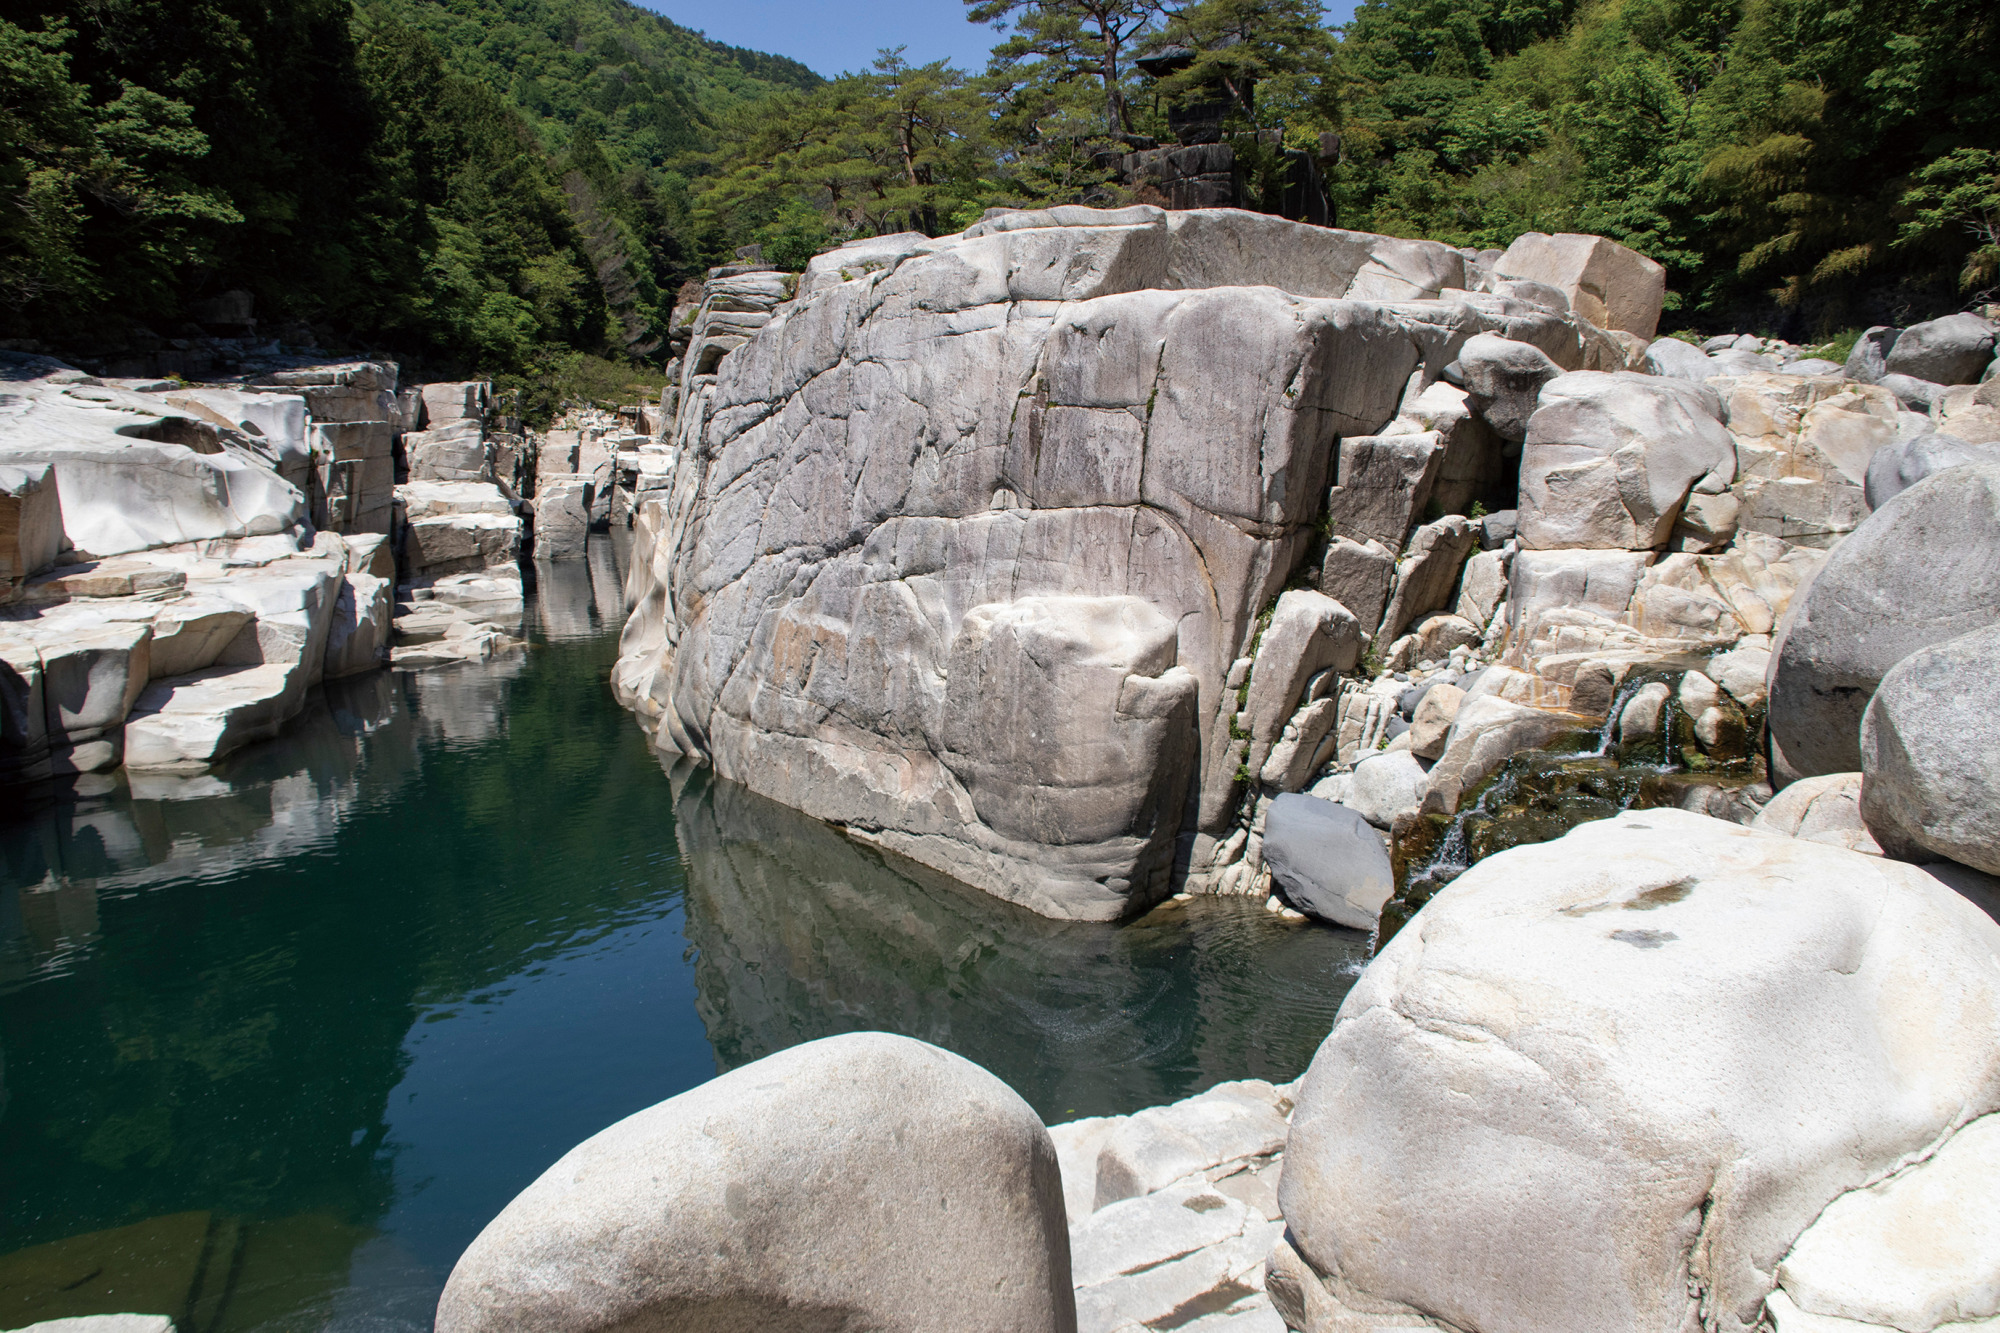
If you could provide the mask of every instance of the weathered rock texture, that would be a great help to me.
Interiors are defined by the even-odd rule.
[[[1002,213],[953,238],[875,238],[815,259],[798,293],[682,400],[672,490],[639,511],[629,618],[614,686],[664,745],[707,759],[725,776],[996,894],[1059,917],[1119,917],[1164,896],[1178,873],[1200,873],[1237,812],[1239,768],[1256,777],[1283,734],[1247,734],[1230,667],[1252,653],[1261,617],[1311,547],[1329,485],[1361,484],[1335,470],[1335,440],[1373,435],[1477,333],[1535,344],[1567,366],[1585,362],[1586,329],[1569,317],[1501,295],[1428,299],[1464,276],[1457,252],[1229,211]],[[1290,660],[1259,665],[1246,683],[1280,725],[1329,692],[1322,677]],[[1399,481],[1368,523],[1392,552],[1420,517]],[[1450,605],[1456,567],[1429,571],[1404,601]]]
[[[1584,825],[1559,840],[1491,856],[1441,892],[1382,950],[1350,994],[1299,1090],[1279,1193],[1292,1244],[1277,1251],[1270,1288],[1298,1329],[1428,1326],[1504,1333],[1707,1328],[1733,1333],[1758,1326],[1788,1254],[1809,1254],[1800,1234],[1834,1224],[1841,1199],[1934,1154],[2000,1105],[2000,925],[1918,868],[1738,827],[1682,811],[1652,810]],[[1867,1285],[1893,1292],[1929,1261],[1919,1245],[1908,1257],[1877,1251],[1894,1268],[1866,1272]]]
[[[572,1149],[494,1219],[460,1258],[439,1300],[438,1333],[533,1329],[567,1333],[654,1327],[727,1333],[750,1328],[1073,1333],[1077,1326],[1060,1170],[1050,1137],[1028,1104],[991,1074],[935,1046],[885,1033],[860,1033],[812,1041],[759,1060],[615,1124]]]
[[[1864,716],[1860,738],[1864,777],[1860,798],[1860,813],[1882,848],[1902,859],[1924,861],[1942,857],[2000,875],[2000,710],[1994,686],[1994,663],[2000,651],[2000,623],[1915,651],[1894,666],[1880,682]]]
[[[2000,612],[2000,463],[1974,463],[1937,472],[1889,500],[1831,552],[1818,574],[1794,601],[1774,646],[1769,721],[1774,771],[1786,778],[1862,770],[1860,735],[1863,714],[1878,684],[1896,663],[1921,648],[1988,626]]]

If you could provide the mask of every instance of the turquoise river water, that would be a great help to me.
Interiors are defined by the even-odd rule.
[[[616,571],[608,545],[584,562],[543,569],[525,655],[486,667],[332,682],[287,734],[201,776],[123,780],[59,800],[0,795],[0,1328],[61,1315],[133,1310],[174,1314],[184,1332],[425,1329],[455,1256],[508,1200],[572,1145],[621,1117],[788,1045],[845,1030],[886,1029],[930,1040],[980,1063],[1016,1087],[1049,1122],[1167,1102],[1228,1078],[1297,1076],[1324,1035],[1367,950],[1362,934],[1283,923],[1246,900],[1196,900],[1118,927],[1052,923],[853,844],[831,829],[687,767],[668,772],[608,693],[617,628]]]

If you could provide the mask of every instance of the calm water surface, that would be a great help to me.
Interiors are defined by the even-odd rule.
[[[1198,901],[1122,927],[1054,924],[848,842],[830,829],[687,767],[666,771],[607,692],[618,612],[610,548],[587,561],[543,570],[527,655],[488,667],[335,682],[286,735],[200,777],[146,778],[37,808],[0,796],[0,1328],[63,1315],[137,1309],[176,1315],[184,1331],[425,1329],[451,1263],[484,1223],[568,1147],[621,1117],[790,1044],[848,1030],[892,1029],[956,1050],[1013,1084],[1048,1121],[1137,1109],[1234,1077],[1293,1078],[1308,1062],[1366,952],[1360,934],[1279,923],[1246,901]]]

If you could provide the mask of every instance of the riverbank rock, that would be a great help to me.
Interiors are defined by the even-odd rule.
[[[1289,1090],[1255,1079],[1219,1084],[1193,1097],[1126,1116],[1090,1118],[1049,1128],[1060,1161],[1069,1214],[1079,1333],[1194,1325],[1240,1333],[1280,1333],[1283,1325],[1263,1291],[1263,1259],[1283,1231],[1275,1193],[1292,1101]],[[1179,1169],[1179,1174],[1134,1195],[1119,1191],[1137,1183],[1120,1164],[1137,1152],[1160,1173]],[[1100,1207],[1096,1202],[1100,1170],[1123,1182]]]
[[[1990,321],[1969,313],[1959,313],[1909,326],[1902,330],[1885,356],[1885,372],[1945,386],[1974,383],[1994,357],[1995,327]]]
[[[1883,848],[1898,859],[1924,861],[1942,857],[2000,875],[2000,706],[1990,682],[1994,654],[2000,651],[2000,626],[1990,626],[1917,650],[1897,663],[1883,678],[1865,712],[1860,741],[1865,778],[1860,791],[1860,815]]]
[[[1853,1236],[1839,1201],[1943,1153],[2000,1104],[2000,926],[1919,868],[1738,827],[1679,810],[1650,810],[1583,825],[1558,840],[1490,856],[1437,894],[1380,953],[1353,989],[1300,1087],[1278,1195],[1298,1264],[1277,1252],[1270,1285],[1296,1326],[1312,1330],[1393,1325],[1588,1333],[1630,1328],[1757,1328],[1780,1281],[1789,1299],[1829,1290],[1826,1265],[1805,1263],[1820,1227]],[[1884,1266],[1851,1274],[1875,1291],[1908,1291],[1937,1258],[1925,1246],[1870,1251]]]
[[[1769,719],[1774,776],[1789,778],[1862,770],[1860,736],[1863,713],[1883,676],[1908,654],[1993,623],[2000,614],[2000,462],[1949,467],[1892,498],[1833,550],[1814,579],[1795,596],[1774,644]]]
[[[1529,424],[1522,458],[1518,532],[1524,549],[1586,548],[1643,550],[1664,546],[1691,488],[1706,480],[1723,489],[1734,477],[1736,454],[1732,438],[1720,421],[1720,402],[1712,390],[1681,380],[1634,374],[1585,371],[1564,375],[1546,384]]]
[[[1323,516],[1360,548],[1400,554],[1441,440],[1380,434],[1477,333],[1540,346],[1560,364],[1582,364],[1587,339],[1579,321],[1503,294],[1463,293],[1464,257],[1446,247],[1321,229],[1224,209],[1003,212],[955,236],[876,238],[817,257],[788,301],[682,399],[673,483],[637,515],[632,608],[614,680],[661,746],[704,759],[721,775],[987,891],[1057,917],[1108,919],[1143,910],[1183,882],[1213,883],[1220,846],[1244,826],[1245,797],[1290,726],[1302,737],[1328,718],[1298,715],[1332,694],[1323,677],[1231,671],[1256,653],[1261,619],[1320,541]],[[1159,735],[1157,785],[1120,807],[1131,822],[1065,821],[1055,795],[982,803],[965,776],[984,758],[953,737],[1001,741],[1018,770],[1076,771],[1141,753],[1111,738],[1133,729]],[[1088,669],[1126,672],[1116,689],[1005,698],[995,690],[1044,682],[1027,623],[1007,608],[1030,599],[1066,599],[1065,621],[1122,616],[1140,599],[1168,626],[1139,656],[1107,655]],[[1425,577],[1391,618],[1448,605],[1459,565],[1422,561]],[[1138,773],[1120,769],[1114,786],[1140,791]]]
[[[190,542],[296,532],[308,517],[304,494],[278,474],[278,455],[250,437],[173,407],[160,397],[108,386],[57,363],[23,364],[0,360],[0,466],[52,470],[60,499],[63,534],[82,560]]]
[[[859,1033],[807,1042],[745,1066],[611,1126],[570,1151],[496,1217],[460,1258],[439,1301],[438,1333],[531,1328],[572,1333],[646,1326],[696,1330],[851,1327],[891,1330],[1076,1330],[1070,1248],[1055,1150],[1040,1120],[1016,1094],[978,1066],[925,1043],[883,1033]]]
[[[1277,795],[1266,814],[1262,852],[1275,884],[1298,910],[1323,921],[1356,929],[1372,930],[1394,886],[1393,870],[1381,838],[1356,810],[1312,796],[1294,793]]]
[[[1863,821],[1860,806],[1863,778],[1861,773],[1842,773],[1809,778],[1792,783],[1770,800],[1751,823],[1753,828],[1872,855],[1881,855],[1881,848]]]

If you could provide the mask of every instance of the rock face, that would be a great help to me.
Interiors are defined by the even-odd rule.
[[[1691,488],[1709,477],[1726,487],[1735,475],[1735,446],[1720,420],[1720,401],[1704,387],[1661,377],[1585,371],[1562,376],[1545,386],[1529,424],[1522,462],[1518,531],[1523,546],[1532,549],[1578,548],[1651,549],[1665,544]]]
[[[1917,868],[1738,827],[1678,810],[1651,810],[1584,825],[1559,840],[1491,856],[1442,891],[1383,949],[1349,995],[1300,1088],[1279,1193],[1293,1244],[1274,1255],[1272,1289],[1301,1329],[1429,1325],[1508,1333],[1758,1327],[1783,1261],[1790,1300],[1830,1289],[1816,1234],[1868,1232],[1841,1216],[1855,1192],[1951,1146],[2000,1105],[2000,925]],[[1894,1269],[1849,1268],[1853,1278],[1893,1292],[1933,1259],[1922,1247],[1882,1256]]]
[[[0,587],[12,584],[53,564],[63,544],[64,536],[60,500],[52,467],[44,464],[22,466],[0,465]]]
[[[1990,626],[1921,649],[1900,660],[1883,678],[1866,710],[1860,736],[1864,778],[1860,812],[1877,842],[1892,855],[1908,860],[1947,859],[2000,875],[2000,713],[1991,684],[1994,654],[2000,651],[2000,626]]]
[[[2000,1185],[2000,1116],[1987,1115],[1960,1130],[1934,1154],[1863,1190],[1855,1190],[1834,1201],[1784,1258],[1777,1273],[1781,1289],[1770,1301],[1779,1333],[1828,1327],[1851,1330],[1975,1328],[2000,1314],[2000,1295],[1994,1280],[1994,1261],[2000,1254],[2000,1232],[1990,1203]]]
[[[10,382],[0,405],[0,465],[53,470],[65,535],[82,557],[102,557],[199,540],[272,535],[297,528],[306,517],[304,494],[278,474],[276,453],[262,453],[251,439],[173,408],[157,397],[103,385],[76,371],[61,368]]]
[[[2000,611],[2000,464],[1982,463],[1946,469],[1895,496],[1834,549],[1812,582],[1795,599],[1774,644],[1769,721],[1774,767],[1788,777],[1861,771],[1860,731],[1863,714],[1878,684],[1894,665],[1917,650],[1994,623]]]
[[[439,1303],[439,1333],[535,1328],[544,1330],[830,1328],[1068,1331],[1077,1327],[1060,1172],[1050,1137],[1028,1105],[997,1079],[967,1061],[921,1042],[879,1032],[811,1041],[755,1062],[613,1125],[571,1150],[494,1219],[459,1259]]]
[[[1219,1084],[1191,1098],[1120,1117],[1096,1117],[1051,1127],[1068,1204],[1079,1333],[1111,1333],[1145,1327],[1174,1327],[1190,1310],[1204,1312],[1200,1327],[1232,1329],[1240,1333],[1279,1333],[1283,1326],[1261,1289],[1263,1260],[1283,1230],[1275,1193],[1291,1102],[1288,1091],[1257,1079]]]
[[[1002,213],[955,237],[877,238],[818,257],[786,303],[682,401],[673,485],[638,514],[632,605],[613,685],[666,746],[707,759],[720,774],[982,888],[1055,916],[1119,917],[1163,897],[1180,873],[1203,873],[1239,811],[1239,771],[1256,778],[1296,729],[1285,770],[1313,759],[1302,738],[1336,716],[1296,717],[1317,678],[1287,661],[1226,686],[1233,665],[1253,655],[1261,617],[1315,542],[1329,486],[1362,488],[1344,445],[1379,432],[1417,380],[1435,380],[1472,335],[1492,332],[1582,361],[1580,326],[1541,306],[1483,293],[1434,301],[1399,278],[1415,253],[1463,276],[1457,252],[1235,213],[1141,209]],[[1085,774],[1128,795],[1067,823],[1053,799],[1077,790],[1053,773]],[[1379,523],[1384,551],[1398,551],[1421,503],[1399,481]],[[1056,676],[1100,682],[1071,696],[996,697],[996,687],[1042,690]],[[1280,734],[1244,734],[1242,686]]]

